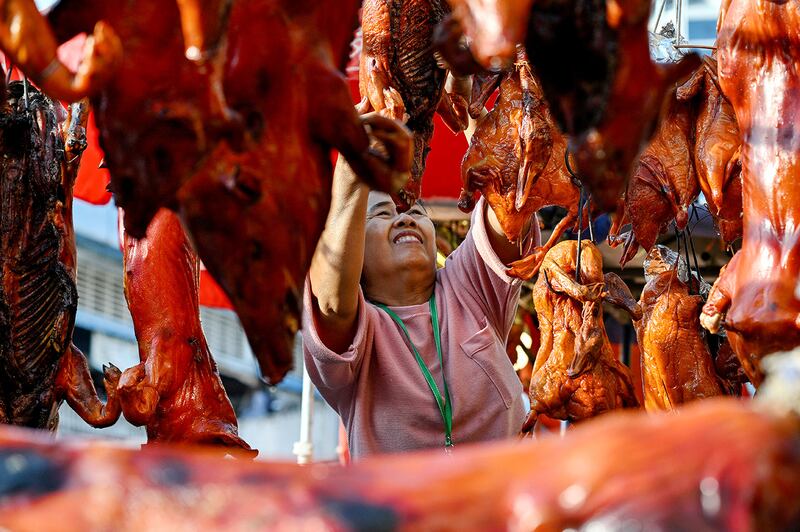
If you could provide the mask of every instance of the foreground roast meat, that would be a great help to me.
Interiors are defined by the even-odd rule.
[[[410,181],[399,191],[397,201],[406,207],[414,203],[421,193],[421,180],[434,129],[433,118],[437,110],[452,131],[459,132],[467,127],[467,102],[458,94],[450,94],[444,90],[447,72],[438,65],[433,53],[432,35],[435,27],[449,9],[444,0],[366,0],[363,5],[362,16],[363,45],[360,58],[359,85],[362,98],[357,111],[364,113],[374,110],[397,120],[404,121],[414,135],[414,159]]]
[[[588,418],[616,408],[639,406],[634,393],[629,369],[619,361],[612,349],[603,324],[602,299],[621,307],[637,319],[641,317],[641,310],[623,281],[613,273],[603,274],[601,253],[592,242],[582,242],[581,249],[580,281],[575,280],[578,246],[575,240],[560,242],[546,254],[533,293],[541,338],[530,384],[531,412],[523,430],[532,430],[539,415],[544,414],[552,418],[576,421]]]
[[[800,523],[800,424],[795,417],[776,416],[736,399],[713,399],[686,406],[679,416],[616,412],[571,429],[564,438],[458,447],[449,457],[438,451],[371,458],[346,468],[323,464],[302,467],[290,464],[223,460],[195,450],[162,448],[133,451],[100,446],[76,446],[39,439],[18,429],[0,431],[0,470],[6,480],[0,501],[0,526],[19,531],[110,529],[123,531],[188,529],[273,530],[510,530],[621,529],[623,525],[641,530],[796,530]]]
[[[226,106],[241,118],[240,126],[227,118],[212,97],[216,70],[200,68],[186,59],[177,3],[146,0],[118,4],[99,0],[62,0],[49,15],[59,37],[66,38],[103,19],[117,32],[126,52],[115,77],[92,102],[117,204],[125,210],[125,230],[133,237],[142,238],[151,219],[162,206],[177,211],[205,266],[227,294],[241,321],[265,379],[277,383],[292,365],[291,348],[299,322],[301,286],[329,208],[332,173],[330,149],[338,149],[359,176],[385,192],[405,181],[411,164],[409,135],[403,126],[381,116],[361,119],[353,108],[348,88],[341,73],[346,63],[360,2],[252,0],[234,2],[228,24],[222,78]],[[389,149],[370,148],[370,139],[382,141]]]
[[[718,330],[723,319],[728,338],[751,382],[757,386],[762,380],[761,358],[766,354],[800,345],[800,299],[797,294],[797,280],[800,276],[800,261],[795,258],[798,252],[797,224],[800,219],[800,131],[795,124],[800,112],[800,98],[795,97],[800,91],[800,10],[795,2],[774,2],[766,0],[733,0],[724,4],[721,13],[718,41],[718,68],[720,87],[734,108],[743,140],[741,148],[743,191],[743,233],[742,247],[718,278],[703,310],[702,324],[711,331]]]
[[[110,426],[118,419],[120,411],[115,391],[120,371],[112,365],[105,369],[104,381],[109,399],[105,406],[97,396],[85,356],[72,342],[77,303],[75,238],[72,223],[72,191],[82,153],[86,146],[85,128],[88,112],[86,103],[73,104],[65,121],[64,110],[29,85],[26,105],[22,82],[12,82],[0,109],[0,280],[0,422],[54,430],[58,427],[58,408],[64,400],[88,423],[96,427]]]
[[[521,58],[511,72],[504,75],[500,84],[500,93],[492,110],[480,119],[463,160],[461,169],[463,186],[459,205],[464,211],[473,209],[475,191],[480,191],[496,214],[506,236],[512,242],[521,241],[525,224],[537,210],[550,205],[558,205],[568,209],[568,213],[557,226],[546,244],[534,250],[532,254],[512,264],[509,274],[528,279],[536,275],[546,252],[557,242],[564,232],[578,217],[579,190],[572,181],[565,165],[566,140],[552,121],[539,85],[526,62]]]
[[[137,426],[146,425],[148,443],[176,442],[226,446],[250,451],[250,447],[238,435],[236,417],[221,380],[201,327],[199,303],[199,261],[186,237],[175,212],[162,209],[150,223],[147,237],[139,240],[123,235],[124,288],[138,343],[141,363],[122,372],[118,390],[122,411],[127,420]]]

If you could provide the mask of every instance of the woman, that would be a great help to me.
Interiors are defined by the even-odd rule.
[[[505,275],[506,265],[520,257],[520,248],[506,239],[494,214],[481,199],[473,213],[471,230],[463,244],[452,253],[443,269],[436,270],[435,229],[423,206],[417,204],[406,212],[398,213],[389,195],[368,191],[340,158],[334,176],[332,204],[327,224],[315,253],[305,289],[303,337],[306,368],[323,397],[338,412],[346,426],[352,457],[433,447],[449,449],[462,443],[505,438],[518,433],[526,415],[520,383],[504,350],[517,305],[521,283]],[[524,248],[540,244],[538,224],[532,224]]]

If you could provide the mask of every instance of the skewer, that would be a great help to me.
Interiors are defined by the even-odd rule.
[[[701,49],[716,50],[717,48],[716,46],[708,45],[702,45],[696,44],[698,45],[688,44],[681,44],[679,45],[674,45],[675,48],[680,49],[686,48],[689,49]]]
[[[656,33],[658,32],[658,25],[665,6],[666,4],[666,0],[662,0],[661,6],[654,26],[653,32]]]
[[[675,43],[679,45],[681,40],[682,4],[682,0],[676,0],[676,32]]]

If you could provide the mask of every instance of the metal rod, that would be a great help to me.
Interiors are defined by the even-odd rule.
[[[303,372],[301,405],[300,428],[300,437],[293,447],[293,452],[297,457],[297,463],[303,465],[311,463],[313,455],[313,446],[311,432],[314,401],[314,388],[307,370],[304,365]]]
[[[578,218],[577,247],[577,253],[575,277],[577,282],[581,283],[580,269],[581,263],[581,253],[582,233],[583,211],[582,205],[583,203],[583,188],[581,185],[580,189],[578,207],[579,207]]]
[[[686,258],[688,275],[690,277],[688,278],[689,294],[692,294],[692,289],[693,273],[690,261],[689,253],[688,238],[687,233],[683,230],[683,244]]]
[[[28,110],[29,108],[28,85],[28,81],[27,78],[28,77],[23,75],[23,93],[24,97],[25,109]]]
[[[681,20],[682,0],[676,0],[676,32],[675,45],[680,44],[681,38]]]
[[[697,273],[698,279],[699,281],[703,279],[699,268],[699,264],[697,256],[693,242],[693,239],[689,225],[687,223],[687,230],[693,258],[695,265],[695,269]],[[696,207],[694,211],[696,214]],[[694,208],[694,204],[692,207]]]
[[[661,6],[657,17],[653,31],[655,33],[659,32],[658,31],[658,25],[664,9],[667,0],[662,0]]]
[[[716,46],[708,45],[704,45],[683,44],[679,45],[674,45],[674,47],[680,49],[684,48],[693,49],[701,49],[716,50],[717,48]]]
[[[588,225],[591,243],[595,242],[593,231],[593,226],[591,214],[591,195],[587,194],[586,202],[586,206],[588,221]]]

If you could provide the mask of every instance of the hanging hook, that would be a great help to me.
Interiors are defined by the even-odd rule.
[[[588,221],[588,226],[591,243],[595,242],[593,231],[593,224],[591,214],[591,195],[587,193],[586,204],[585,202]]]
[[[577,248],[577,253],[575,277],[577,282],[581,284],[580,266],[581,268],[581,256],[582,234],[583,210],[582,206],[583,202],[583,189],[582,185],[579,189],[578,216]]]
[[[25,110],[28,111],[29,109],[28,82],[27,76],[23,75],[23,91]]]

